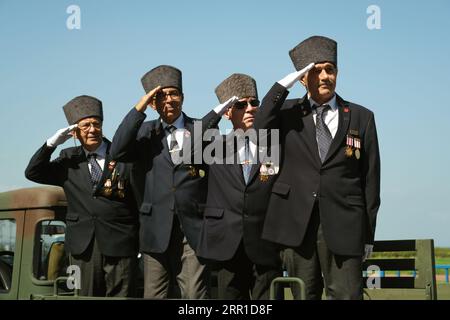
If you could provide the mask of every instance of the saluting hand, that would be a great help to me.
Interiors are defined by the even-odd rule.
[[[56,147],[61,144],[62,144],[66,141],[73,136],[73,130],[79,125],[75,124],[74,124],[62,129],[60,129],[51,137],[46,142],[48,147]]]
[[[215,107],[214,110],[218,115],[222,115],[240,99],[236,96],[234,96],[232,97],[223,103]]]
[[[149,104],[151,104],[153,107],[153,102],[157,93],[161,90],[161,86],[159,86],[149,92],[141,98],[139,102],[137,103],[135,107],[137,111],[144,113],[146,110]]]
[[[277,82],[279,83],[279,84],[283,86],[287,89],[289,89],[299,80],[310,70],[316,65],[313,63],[311,63],[304,68],[302,70],[291,73],[284,78]]]

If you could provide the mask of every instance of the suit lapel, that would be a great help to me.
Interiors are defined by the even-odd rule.
[[[186,114],[182,113],[182,114],[184,118],[184,128],[187,130],[193,135],[194,123],[193,119],[187,116]]]
[[[316,163],[320,165],[321,164],[321,160],[319,155],[317,142],[316,135],[316,130],[311,107],[306,95],[305,95],[300,102],[300,111],[302,114],[302,119],[304,127],[304,133],[303,137],[308,148]]]
[[[336,153],[345,137],[349,126],[351,113],[349,108],[346,105],[343,99],[337,95],[337,100],[339,116],[339,120],[338,129],[334,138],[331,144],[328,152],[323,164],[324,164]]]
[[[233,136],[232,142],[234,145],[233,147],[234,153],[233,157],[234,155],[233,165],[234,171],[236,176],[242,185],[245,187],[245,180],[244,178],[242,165],[240,164],[240,160],[239,155],[237,141],[233,134],[232,136]]]
[[[76,161],[78,165],[79,169],[78,171],[79,173],[79,180],[81,181],[81,185],[84,185],[87,191],[88,190],[90,194],[93,190],[92,188],[92,184],[91,175],[88,166],[88,162],[84,151],[82,147],[80,146],[77,151],[77,157]]]
[[[184,147],[184,145],[180,146],[184,155],[186,152],[190,152],[192,157],[193,147],[193,138],[192,138],[194,135],[194,121],[193,119],[189,117],[183,112],[182,114],[184,122],[184,129],[189,132],[191,139],[191,143],[188,145],[187,146],[192,149],[190,150],[185,150],[187,149],[182,147]],[[185,144],[187,139],[186,137],[187,133],[185,131],[185,135],[183,140],[183,144]],[[181,163],[176,166],[184,165]]]
[[[159,118],[155,127],[155,133],[158,135],[161,142],[163,146],[163,148],[162,152],[164,157],[172,164],[173,164],[170,154],[169,149],[169,145],[168,147],[166,132],[164,128],[162,123],[161,118]]]
[[[252,165],[249,177],[248,184],[249,185],[253,180],[258,172],[259,172],[260,164],[252,164]]]
[[[224,165],[227,166],[231,166],[231,172],[240,183],[240,184],[245,186],[245,180],[244,180],[242,167],[239,161],[239,157],[237,147],[237,143],[236,138],[233,133],[231,133],[225,137],[225,143],[224,141],[225,149],[225,155],[224,159],[225,161]],[[228,159],[228,155],[227,151],[229,150],[233,150],[233,153],[232,158],[233,156],[232,164],[227,164],[226,161]]]

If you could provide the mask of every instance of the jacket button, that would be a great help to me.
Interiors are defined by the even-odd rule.
[[[313,192],[312,195],[315,199],[317,197],[317,193],[315,192]]]

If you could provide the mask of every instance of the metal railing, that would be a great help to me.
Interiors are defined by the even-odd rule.
[[[440,269],[440,270],[444,270],[445,274],[445,282],[446,284],[450,284],[450,265],[438,264],[439,265],[435,265],[435,267],[436,271]],[[386,271],[379,271],[380,277],[385,277],[386,275]],[[399,277],[401,276],[401,271],[397,270],[399,271],[396,271],[396,276]],[[416,277],[416,271],[411,271],[413,277]]]
[[[441,269],[445,270],[445,283],[449,284],[450,283],[449,278],[449,273],[450,265],[446,265],[440,264],[439,265],[435,265],[435,268],[436,270]]]

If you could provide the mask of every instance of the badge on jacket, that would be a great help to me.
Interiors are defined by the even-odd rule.
[[[274,175],[278,174],[279,170],[279,166],[274,164],[274,163],[270,161],[268,162],[263,162],[260,167],[260,181],[264,182],[268,181],[269,177]]]
[[[194,177],[198,176],[197,175],[201,178],[204,178],[206,174],[206,172],[204,170],[200,169],[197,170],[195,166],[189,165],[188,168],[188,172],[189,176]]]
[[[354,155],[357,160],[359,160],[361,156],[361,150],[360,152],[361,146],[361,140],[359,136],[359,134],[357,130],[349,130],[349,135],[348,133],[346,139],[345,156],[349,158],[353,156]]]
[[[116,167],[117,163],[116,161],[110,161],[108,164],[108,169],[111,173],[110,178],[106,179],[102,189],[102,195],[108,198],[115,196],[116,198],[123,199],[125,198],[126,184],[126,180],[121,178],[118,172]]]

